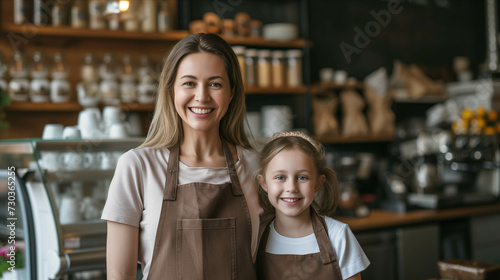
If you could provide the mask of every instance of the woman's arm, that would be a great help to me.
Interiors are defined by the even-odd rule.
[[[347,279],[348,280],[361,280],[361,274],[359,273],[356,274]]]
[[[108,221],[107,224],[107,250],[106,254],[107,274],[107,279],[114,280],[136,280],[138,253],[139,232],[139,228],[124,224]]]

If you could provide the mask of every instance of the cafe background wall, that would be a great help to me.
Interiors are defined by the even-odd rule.
[[[362,79],[368,74],[382,66],[386,67],[390,73],[394,60],[398,59],[405,63],[438,68],[446,67],[451,70],[453,56],[466,56],[470,58],[472,71],[476,71],[478,66],[485,58],[486,49],[485,16],[485,1],[465,0],[344,0],[337,1],[313,0],[309,2],[310,14],[310,39],[315,43],[311,55],[312,81],[319,81],[318,72],[322,67],[331,67],[348,71],[351,76]],[[365,47],[361,47],[359,53],[352,53],[350,64],[341,51],[340,44],[344,42],[356,48],[354,37],[356,33],[354,28],[358,28],[366,34],[365,29],[368,25],[373,32],[374,36],[368,36],[369,40]],[[372,23],[376,22],[373,13],[385,13],[389,12],[388,5],[396,5],[401,11],[396,14],[392,14],[385,27],[381,26],[378,32]]]
[[[485,55],[485,16],[484,1],[478,0],[331,0],[277,0],[273,1],[255,0],[178,0],[179,29],[187,29],[189,20],[200,19],[206,11],[219,12],[223,17],[232,18],[238,12],[246,12],[265,23],[282,22],[295,22],[300,28],[300,37],[308,39],[313,43],[304,64],[304,79],[306,83],[319,81],[318,72],[322,67],[331,67],[337,70],[346,70],[350,75],[360,80],[375,69],[384,66],[391,72],[394,59],[399,59],[406,63],[414,63],[438,71],[430,71],[434,78],[450,77],[452,57],[459,55],[470,57],[472,71],[477,71],[479,63],[483,62]],[[126,40],[127,44],[112,39],[93,41],[73,36],[70,40],[37,36],[25,48],[30,52],[41,47],[51,52],[61,49],[68,52],[71,64],[78,65],[84,53],[89,50],[95,50],[100,55],[110,49],[100,47],[104,45],[109,46],[118,54],[132,53],[137,56],[144,53],[144,48],[158,60],[169,47],[169,43],[158,41]],[[379,14],[389,10],[387,5],[396,5],[403,10],[397,14],[392,14],[390,21],[372,36],[366,46],[360,47],[355,44],[356,27],[364,30],[367,25],[376,23],[373,13]],[[248,97],[250,109],[256,109],[253,104],[261,105],[264,99],[266,104],[283,103],[303,103],[305,98],[281,94],[277,96],[269,95],[253,95]],[[41,121],[45,118],[37,118],[45,112],[15,112],[9,111],[10,115],[16,114],[15,119],[20,121],[12,126],[25,130],[29,129],[30,119]],[[76,120],[74,109],[57,112],[68,117],[57,116],[50,121],[57,121],[64,118],[66,125],[74,124]],[[342,42],[358,48],[360,52],[351,54],[351,62],[347,61],[340,47]],[[11,48],[3,32],[0,47],[6,55]],[[294,124],[298,127],[307,127],[308,123],[307,116]],[[418,110],[398,110],[410,115],[422,111],[420,107]],[[2,11],[5,20],[12,9]],[[397,114],[397,119],[404,117]],[[74,77],[72,82],[78,81]]]

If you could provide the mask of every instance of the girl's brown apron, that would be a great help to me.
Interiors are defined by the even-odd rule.
[[[327,228],[323,217],[319,216],[315,211],[311,209],[311,214],[313,229],[320,251],[319,253],[303,255],[284,255],[272,254],[265,252],[269,231],[269,225],[267,225],[260,244],[257,262],[257,269],[258,279],[263,280],[288,279],[292,280],[307,279],[322,279],[343,280],[336,255],[331,245],[330,239],[328,235]]]
[[[192,183],[178,186],[179,164],[179,143],[171,149],[169,158],[167,176],[161,212],[148,279],[186,279],[190,280],[205,279],[256,279],[251,251],[251,221],[246,201],[240,185],[231,153],[226,143],[222,140],[222,146],[231,182],[222,184]]]

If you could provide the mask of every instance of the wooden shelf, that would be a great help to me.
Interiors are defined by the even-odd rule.
[[[7,32],[22,33],[36,33],[38,35],[55,36],[73,38],[97,38],[120,39],[152,40],[169,41],[175,42],[180,40],[189,34],[186,30],[176,30],[165,33],[159,32],[149,32],[133,31],[133,32],[118,30],[103,30],[83,29],[79,29],[68,27],[37,26],[29,25],[5,24],[2,29]]]
[[[63,103],[54,103],[46,102],[42,103],[24,102],[13,102],[6,107],[5,106],[6,111],[47,112],[76,112],[80,111],[85,108],[79,104],[75,102]],[[121,103],[120,108],[124,111],[130,111],[141,112],[150,111],[154,110],[154,104],[127,103]],[[102,108],[106,105],[101,105],[98,107]]]
[[[311,43],[304,39],[298,39],[287,41],[271,40],[265,39],[261,37],[253,37],[221,36],[225,40],[232,45],[240,45],[260,47],[286,48],[302,48],[307,45],[311,46]]]
[[[298,86],[300,87],[296,87],[290,88],[291,87],[278,88],[268,87],[270,88],[252,87],[245,87],[245,93],[248,94],[304,94],[308,91],[306,86]]]
[[[311,86],[311,94],[321,94],[325,92],[326,91],[332,91],[348,89],[353,89],[360,90],[364,89],[364,83],[360,82],[352,83],[340,83],[330,82],[332,83],[327,83],[315,84]]]
[[[143,40],[166,41],[175,42],[180,40],[190,34],[187,30],[175,30],[168,32],[150,32],[134,31],[112,30],[79,29],[68,27],[36,26],[30,25],[25,25],[6,23],[2,28],[4,31],[9,32],[25,34],[25,33],[41,35],[74,38],[101,38],[114,39],[137,40]],[[269,40],[259,37],[238,37],[220,36],[232,45],[240,45],[260,47],[285,48],[302,48],[307,45],[312,44],[303,39],[297,39],[289,41]]]
[[[322,143],[327,144],[340,144],[361,143],[384,142],[390,142],[394,140],[394,136],[392,135],[369,135],[365,136],[355,136],[349,137],[341,136],[321,137],[317,139]]]
[[[44,112],[50,111],[67,112],[80,111],[84,108],[80,104],[72,102],[64,103],[54,103],[46,102],[42,103],[26,102],[13,102],[6,107],[5,106],[6,111],[21,111]]]

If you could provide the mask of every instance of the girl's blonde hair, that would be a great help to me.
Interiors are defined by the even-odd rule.
[[[229,44],[216,34],[191,34],[184,38],[175,45],[165,60],[159,80],[159,85],[156,102],[155,109],[152,120],[147,136],[141,147],[164,147],[169,148],[180,142],[183,138],[182,122],[175,108],[174,101],[174,84],[179,65],[183,58],[190,54],[203,52],[215,54],[221,58],[225,66],[228,75],[233,98],[229,104],[228,110],[220,122],[219,131],[220,137],[231,144],[241,146],[245,148],[252,148],[244,131],[245,115],[246,112],[243,79],[237,57]]]
[[[295,132],[284,132],[275,134],[262,149],[260,156],[258,175],[262,175],[265,179],[265,171],[270,161],[280,152],[287,149],[297,149],[301,151],[306,155],[312,158],[317,171],[318,179],[322,174],[326,177],[325,181],[320,190],[316,192],[312,206],[314,210],[321,215],[331,215],[335,210],[339,201],[339,194],[337,178],[335,172],[330,168],[326,166],[325,159],[326,156],[324,147],[318,142],[306,134],[293,131]],[[267,193],[259,186],[259,201],[265,212],[274,212],[274,208],[268,199]],[[257,186],[260,185],[256,178]]]

